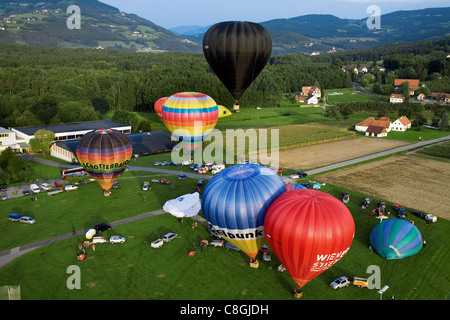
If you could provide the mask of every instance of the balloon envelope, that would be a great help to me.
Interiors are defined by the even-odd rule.
[[[232,114],[227,108],[222,105],[218,105],[218,109],[219,113],[218,114],[218,118],[221,118],[226,117],[232,115]]]
[[[286,187],[287,191],[297,189],[307,189],[306,187],[301,184],[288,184],[290,183],[286,184]]]
[[[159,117],[162,117],[162,108],[164,103],[168,98],[169,97],[165,97],[158,99],[155,103],[154,107],[155,113],[157,113]]]
[[[283,180],[273,171],[261,165],[237,165],[224,169],[213,177],[205,187],[202,197],[202,209],[206,219],[221,236],[243,251],[251,258],[255,258],[259,250],[265,242],[264,235],[264,219],[267,208],[281,194],[286,191]]]
[[[197,215],[201,208],[201,204],[198,191],[193,193],[183,195],[175,199],[169,200],[164,203],[163,208],[166,212],[168,212],[177,218],[190,217]]]
[[[417,228],[411,222],[400,219],[388,219],[378,224],[373,230],[370,236],[370,244],[373,250],[383,257],[388,260],[401,259],[414,255],[421,250],[423,243],[421,234]]]
[[[183,142],[183,146],[190,149],[194,149],[201,146],[202,142],[214,128],[217,122],[218,116],[218,108],[216,102],[206,94],[194,92],[182,92],[170,96],[164,103],[162,110],[162,118],[167,128],[172,132],[173,136]]]
[[[349,249],[353,240],[355,229],[354,221],[350,212],[343,203],[329,194],[319,191],[307,189],[299,189],[285,192],[274,201],[267,211],[264,226],[267,242],[295,282],[301,287],[339,261]]]
[[[205,57],[212,70],[225,86],[237,102],[244,92],[257,77],[264,68],[270,57],[272,50],[272,40],[268,31],[262,26],[258,24],[250,22],[231,21],[227,22],[223,22],[213,25],[206,33],[203,40],[203,49]]]
[[[111,129],[101,129],[89,132],[82,137],[78,142],[76,149],[76,154],[79,162],[86,170],[101,186],[105,190],[109,190],[113,184],[126,168],[132,155],[132,145],[128,137],[121,132]]]

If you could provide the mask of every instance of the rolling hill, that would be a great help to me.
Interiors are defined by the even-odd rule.
[[[202,47],[197,43],[184,39],[165,29],[153,23],[134,14],[126,14],[113,7],[96,0],[8,0],[0,4],[0,42],[35,46],[86,47],[137,51],[135,50],[152,51],[158,50],[177,51],[199,51]],[[81,21],[79,29],[68,29],[67,20],[73,14],[66,12],[68,7],[73,4],[78,5],[81,11]]]
[[[6,43],[36,46],[85,47],[135,51],[170,51],[201,52],[203,37],[209,26],[181,26],[168,30],[134,14],[125,13],[116,8],[95,0],[5,0],[0,3],[0,43]],[[273,44],[273,54],[328,52],[369,48],[394,43],[442,39],[450,36],[450,7],[394,12],[381,16],[381,29],[368,29],[366,19],[342,19],[332,15],[318,14],[300,16],[288,19],[276,19],[259,23],[266,27],[272,36]],[[67,21],[71,14],[66,12],[71,3],[80,6],[82,16],[80,29],[68,29]]]

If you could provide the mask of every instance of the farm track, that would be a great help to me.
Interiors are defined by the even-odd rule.
[[[420,147],[442,141],[450,140],[450,135],[445,137],[440,138],[399,147],[358,158],[329,165],[306,171],[309,174],[319,173],[331,170],[345,166],[373,159],[390,154]],[[1,268],[16,258],[28,252],[37,248],[48,244],[84,234],[86,230],[81,230],[65,235],[15,248],[0,252],[0,268]],[[149,217],[150,216],[164,213],[163,209],[155,211],[126,219],[109,223],[113,226]],[[129,166],[129,170],[138,170],[173,174],[177,174],[180,172],[178,171],[156,168],[138,167]],[[187,176],[205,179],[211,179],[213,176],[202,175],[191,173],[185,173]],[[29,158],[31,160],[43,162],[49,165],[60,166],[62,165],[46,160]],[[337,158],[331,157],[336,162]],[[285,176],[283,180],[288,180]],[[202,219],[198,222],[204,222]],[[342,141],[334,142],[335,144]]]

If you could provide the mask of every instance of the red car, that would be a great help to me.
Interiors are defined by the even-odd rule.
[[[170,184],[170,181],[166,179],[161,179],[161,183],[164,184]]]

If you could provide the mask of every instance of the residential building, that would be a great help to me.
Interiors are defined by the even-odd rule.
[[[318,98],[322,97],[321,96],[321,89],[315,86],[303,86],[302,89],[301,96],[307,96],[312,95]]]
[[[411,128],[411,121],[405,116],[403,116],[393,122],[391,126],[391,129],[394,131],[399,131],[403,132],[410,128]]]
[[[405,82],[407,82],[409,83],[409,87],[410,95],[414,95],[414,92],[418,89],[420,88],[419,83],[419,79],[395,79],[394,84],[395,89],[398,89],[401,84]]]
[[[390,103],[403,103],[405,99],[405,96],[402,94],[391,94],[390,97]]]

